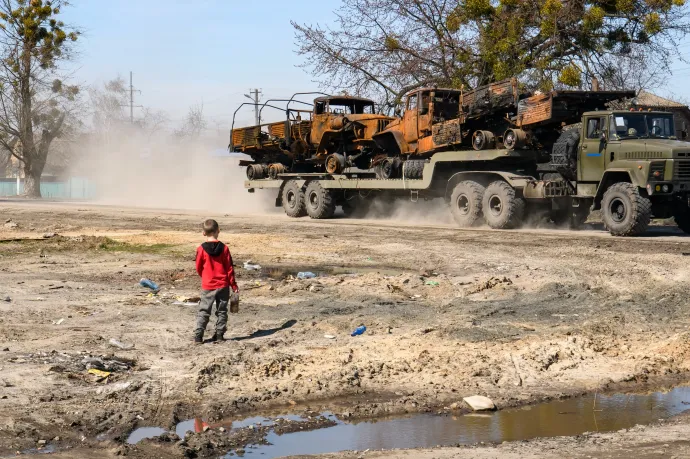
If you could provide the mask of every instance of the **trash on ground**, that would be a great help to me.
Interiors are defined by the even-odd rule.
[[[95,369],[108,372],[125,371],[129,370],[133,365],[133,361],[128,359],[120,358],[109,358],[91,357],[83,358],[82,364],[84,364],[87,369]]]
[[[143,278],[142,278],[139,283],[142,287],[148,288],[152,290],[156,291],[160,290],[159,286],[154,282],[149,279]]]
[[[47,239],[52,238],[57,236],[57,233],[52,232],[48,232],[43,234],[43,238]]]
[[[474,411],[480,411],[495,410],[496,407],[492,400],[487,397],[481,396],[472,396],[463,398],[463,401],[469,405]]]
[[[182,296],[178,296],[177,295],[176,300],[183,303],[199,303],[200,301],[200,297],[198,296],[190,297]]]
[[[56,325],[61,325],[64,321],[66,319],[62,318],[56,321],[53,321],[53,324]]]
[[[95,368],[92,368],[88,369],[87,373],[91,374],[97,377],[97,382],[103,381],[111,375],[111,372],[105,371],[100,370]]]
[[[425,284],[425,285],[432,286],[436,287],[440,285],[439,282],[435,281],[427,281]]]
[[[109,345],[119,348],[123,350],[130,350],[134,348],[134,345],[131,345],[125,344],[113,338],[112,337],[109,341]]]
[[[199,302],[188,302],[176,301],[171,304],[176,305],[183,306],[194,307],[199,305]]]
[[[13,299],[9,296],[6,296],[4,299],[5,302],[11,302],[12,300]]]
[[[366,331],[366,327],[363,325],[361,325],[355,329],[351,334],[351,336],[356,336],[361,335]]]
[[[317,276],[315,273],[311,272],[300,272],[297,274],[297,278],[300,279],[309,279],[316,278]]]
[[[324,338],[329,339],[335,339],[336,337],[336,336],[328,334],[326,334],[325,333]]]
[[[258,264],[254,264],[253,265],[252,260],[248,260],[243,264],[243,268],[247,270],[261,270],[261,266]]]

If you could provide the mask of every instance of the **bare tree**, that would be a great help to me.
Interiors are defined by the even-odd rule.
[[[71,45],[78,37],[78,32],[68,30],[62,21],[58,19],[62,7],[67,6],[68,2],[64,0],[0,0],[0,51],[2,55],[0,61],[0,145],[21,162],[25,177],[25,195],[40,197],[40,181],[52,142],[62,135],[66,120],[78,95],[78,87],[64,84],[58,73],[58,63],[69,56]]]
[[[190,107],[187,115],[182,126],[174,131],[174,135],[179,138],[194,139],[198,139],[201,135],[208,125],[203,113],[204,108],[202,104],[195,105]]]
[[[546,90],[556,87],[587,87],[593,77],[616,86],[627,77],[617,73],[622,62],[631,70],[636,62],[649,69],[656,67],[667,69],[679,41],[690,29],[687,8],[682,0],[632,0],[604,2],[597,0],[459,0],[343,0],[336,13],[335,27],[294,23],[297,50],[304,58],[304,64],[327,90],[348,89],[357,94],[370,95],[389,106],[395,105],[406,91],[416,86],[430,84],[467,89],[513,76],[519,76],[527,87]]]

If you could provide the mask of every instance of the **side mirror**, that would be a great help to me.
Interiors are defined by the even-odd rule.
[[[602,132],[600,136],[600,140],[602,143],[606,143],[607,141],[607,137],[605,132]]]

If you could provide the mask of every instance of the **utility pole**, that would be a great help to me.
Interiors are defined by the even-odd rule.
[[[131,124],[134,124],[134,108],[137,107],[141,108],[143,106],[135,106],[134,103],[134,92],[142,93],[141,92],[141,91],[135,89],[133,85],[133,73],[134,72],[130,71],[130,105],[129,103],[130,111],[130,120]]]
[[[255,125],[257,125],[261,124],[261,121],[259,115],[259,95],[263,93],[258,89],[254,89],[253,91],[250,89],[249,93],[253,95],[251,96],[247,94],[243,95],[248,98],[254,102],[255,120]]]

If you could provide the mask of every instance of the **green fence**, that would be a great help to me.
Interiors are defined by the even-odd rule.
[[[65,181],[56,181],[49,179],[42,179],[41,186],[41,193],[43,197],[48,198],[75,199],[93,199],[96,195],[94,185],[86,178],[76,177],[72,177]],[[23,193],[24,187],[24,181],[21,179],[18,186],[16,178],[0,179],[0,196],[15,196]]]

